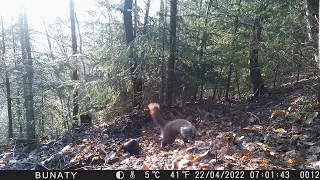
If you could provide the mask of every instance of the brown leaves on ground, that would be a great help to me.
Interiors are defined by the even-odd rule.
[[[198,130],[196,141],[184,144],[181,138],[176,139],[175,143],[170,146],[164,148],[160,146],[161,140],[160,131],[151,120],[146,122],[139,119],[146,119],[147,113],[137,119],[133,119],[134,116],[124,116],[122,122],[119,117],[114,123],[119,124],[111,128],[110,124],[95,125],[85,128],[78,132],[68,133],[61,139],[50,144],[44,144],[38,149],[28,154],[26,158],[15,157],[17,161],[13,162],[12,152],[3,152],[0,157],[0,169],[19,169],[26,159],[30,162],[41,162],[54,169],[140,169],[144,170],[161,169],[197,169],[206,170],[241,169],[245,170],[254,169],[294,169],[313,168],[312,164],[319,164],[320,145],[320,128],[318,115],[319,109],[317,99],[312,90],[308,87],[308,83],[314,83],[310,80],[293,86],[285,86],[279,89],[271,91],[265,96],[256,101],[221,102],[208,102],[203,104],[189,103],[182,109],[164,111],[164,117],[173,118],[185,118],[195,124]],[[136,138],[141,148],[140,155],[132,156],[121,149],[121,145],[136,133],[137,128],[140,134]],[[142,125],[140,129],[134,125],[138,122]]]

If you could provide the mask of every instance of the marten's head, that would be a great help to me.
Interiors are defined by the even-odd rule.
[[[181,127],[181,131],[180,129],[181,132],[180,132],[183,137],[189,139],[187,140],[191,140],[194,141],[196,137],[196,132],[197,132],[195,127],[192,125],[190,126]]]

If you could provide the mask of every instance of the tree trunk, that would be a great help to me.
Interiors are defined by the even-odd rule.
[[[24,27],[25,32],[27,57],[28,58],[27,63],[27,72],[28,92],[28,97],[27,101],[29,102],[28,109],[29,112],[27,114],[27,137],[30,139],[35,139],[36,137],[36,128],[35,130],[36,125],[34,115],[34,99],[33,87],[34,75],[33,62],[31,48],[29,31],[28,22],[26,11],[25,12],[24,16],[25,20]]]
[[[319,28],[320,24],[320,18],[319,20],[320,9],[320,5],[319,3],[318,10],[318,17],[317,15],[318,19],[318,69],[320,69],[320,64],[319,66],[320,62],[320,37],[319,39],[320,33],[320,26]],[[320,100],[320,78],[318,78],[318,103]]]
[[[22,126],[21,113],[21,109],[20,94],[20,90],[21,89],[17,88],[17,109],[16,107],[17,120],[19,128],[19,138],[22,138],[23,129]],[[12,42],[14,59],[16,59],[16,43],[14,33],[12,30]],[[16,79],[17,82],[19,82],[18,76]],[[15,63],[15,67],[17,67],[16,61]]]
[[[258,19],[257,18],[254,22],[253,27],[252,42],[250,64],[250,76],[251,82],[253,86],[253,92],[255,97],[261,95],[262,92],[261,91],[264,87],[260,70],[259,61],[259,46],[261,39],[262,26],[260,20]]]
[[[24,67],[25,65],[25,61],[27,60],[27,56],[25,48],[25,40],[24,35],[25,37],[24,30],[24,21],[22,9],[20,11],[19,27],[20,25],[20,38],[21,48],[22,60]],[[23,105],[24,109],[22,109],[21,115],[23,115],[23,116],[23,120],[26,120],[24,114],[27,114],[22,112],[24,112],[24,110],[27,110],[27,101],[24,100],[27,98],[27,89],[26,84],[27,80],[26,75],[22,75],[22,83],[21,81],[23,92],[23,100],[24,98]],[[22,131],[22,124],[23,124],[21,120],[20,124],[21,130]],[[23,134],[22,132],[20,133]]]
[[[307,20],[308,38],[313,48],[314,56],[316,62],[318,62],[318,67],[320,67],[320,62],[318,59],[318,50],[317,52],[318,44],[318,28],[319,10],[319,0],[307,0],[307,11],[306,13],[307,17],[306,21]]]
[[[79,53],[82,54],[83,53],[82,50],[83,43],[80,29],[80,25],[79,22],[77,18],[77,14],[75,12],[75,18],[78,30],[79,42]],[[84,75],[85,73],[85,67],[84,69]]]
[[[234,45],[236,41],[237,33],[239,25],[239,16],[240,12],[241,0],[239,0],[237,9],[237,14],[234,21],[234,27],[233,38],[231,46],[231,48],[234,48]],[[229,95],[231,80],[233,65],[233,59],[231,59],[229,63],[229,68],[227,80],[226,87],[226,92],[225,96],[226,100],[229,100]],[[235,58],[235,55],[234,56]]]
[[[41,120],[39,124],[40,124],[39,130],[41,133],[41,138],[44,137],[45,130],[44,125],[45,120],[44,120],[45,118],[43,110],[41,113]],[[41,95],[42,99],[41,97],[41,103],[43,109],[45,107],[44,102],[44,88],[42,87]]]
[[[24,82],[22,82],[27,84],[24,87],[24,96],[26,112],[26,124],[27,138],[30,139],[35,139],[36,137],[36,125],[34,115],[34,101],[33,86],[34,76],[33,61],[31,52],[31,48],[29,32],[28,21],[27,17],[26,10],[23,8],[21,12],[20,22],[21,42],[22,56],[25,64],[26,70],[26,75],[24,75]]]
[[[229,67],[227,79],[226,86],[225,85],[226,91],[225,98],[228,102],[229,98],[229,95],[231,80],[233,65],[232,60],[230,60],[229,65]]]
[[[12,110],[11,97],[10,84],[9,73],[6,66],[6,71],[5,75],[6,79],[5,85],[6,83],[7,102],[8,120],[8,139],[13,138],[13,128],[12,123],[13,125],[12,116]],[[3,18],[1,17],[2,35],[2,59],[5,63],[6,65],[6,60],[5,57],[6,53],[5,42],[5,38],[4,29]]]
[[[239,80],[240,82],[239,77],[238,67],[235,67],[235,78],[237,89],[237,91],[239,99],[241,99],[240,86]]]
[[[144,19],[144,25],[142,33],[145,35],[147,32],[147,28],[149,15],[150,3],[151,0],[147,0],[146,5],[146,11]]]
[[[141,63],[141,67],[140,65],[138,69],[137,68],[138,72],[137,79],[136,83],[135,83],[137,87],[136,86],[136,91],[139,96],[138,95],[138,99],[137,106],[138,104],[140,108],[142,108],[143,98],[144,100],[143,93],[143,81],[142,83],[143,77],[143,68],[142,64],[144,64],[145,63]],[[148,22],[149,16],[150,0],[148,0],[146,3],[146,12],[145,14],[143,28],[142,33],[145,39],[146,38],[148,37],[146,35],[147,33]],[[144,48],[141,53],[141,56],[142,62],[145,62],[146,58],[146,51]],[[138,18],[138,15],[137,16]]]
[[[161,22],[163,23],[162,34],[162,49],[161,66],[161,80],[160,97],[160,104],[163,105],[164,105],[165,85],[165,77],[166,79],[165,72],[165,48],[166,30],[166,16],[167,12],[166,10],[167,4],[167,0],[161,0],[161,12],[163,13],[161,17]]]
[[[143,99],[142,96],[142,79],[141,66],[138,67],[136,60],[134,60],[133,49],[134,48],[130,47],[129,54],[129,59],[133,59],[131,65],[132,80],[133,88],[133,107],[137,107],[141,108]],[[134,32],[132,18],[132,8],[133,0],[125,0],[124,5],[124,9],[123,14],[125,31],[127,44],[128,46],[132,46],[131,42],[132,43],[134,39]]]
[[[319,28],[320,24],[320,18],[319,20],[320,9],[320,5],[319,3],[318,10],[318,62],[319,60],[318,65],[318,69],[320,69],[320,64],[319,66],[320,62],[319,64],[320,60],[320,37],[319,39],[320,33],[320,26]],[[318,103],[320,100],[320,78],[318,78]]]
[[[53,61],[54,59],[53,50],[52,49],[52,45],[49,35],[45,21],[42,19],[44,25],[45,31],[46,36],[49,49],[50,55],[50,57]]]
[[[179,0],[171,0],[170,13],[170,54],[167,65],[167,77],[166,96],[166,105],[171,106],[172,104],[173,99],[174,81],[174,71],[176,55],[176,34],[177,16],[176,18],[177,12],[177,1]]]
[[[71,31],[72,49],[72,55],[75,55],[77,52],[77,40],[76,36],[75,17],[74,2],[73,0],[69,0],[70,12]],[[75,89],[73,93],[73,121],[78,124],[79,103],[78,102],[78,88],[76,87],[74,87]],[[72,73],[72,80],[75,81],[79,80],[77,67],[76,66]]]
[[[46,38],[47,38],[48,48],[49,48],[50,56],[50,57],[53,62],[55,58],[54,57],[53,51],[52,49],[52,45],[49,35],[45,21],[42,19],[44,25]],[[45,113],[41,112],[41,121],[39,123],[39,129],[41,133],[41,137],[44,137],[44,121],[45,123],[44,119],[45,117],[44,118],[44,114]],[[44,107],[44,90],[42,86],[41,100],[42,108]]]
[[[8,138],[13,138],[13,127],[12,112],[11,95],[10,90],[11,92],[10,87],[10,82],[8,72],[6,72],[6,86],[7,96],[7,100],[8,116]]]
[[[138,13],[137,6],[138,8],[137,0],[134,0],[134,9],[132,8],[130,9],[134,12],[133,27],[133,33],[134,39],[137,35],[138,26],[138,22],[139,16],[138,18]]]
[[[126,38],[127,44],[130,45],[134,39],[133,29],[132,20],[132,0],[125,0],[124,9],[123,16],[124,14],[124,22]]]
[[[300,78],[301,64],[299,63],[297,63],[297,69],[296,82],[297,84],[299,82]]]
[[[199,80],[202,85],[201,77],[200,76],[201,72],[199,71],[202,71],[200,66],[201,58],[202,58],[201,51],[203,52],[203,48],[200,48],[199,55],[199,59],[198,64],[195,64],[195,70],[196,76],[197,78],[194,86],[195,86],[192,98],[193,103],[194,101],[195,103],[197,99],[197,95],[199,90]],[[200,34],[202,29],[201,26],[200,22],[197,27],[197,32],[196,37],[198,38],[199,36],[200,40],[198,45],[197,43],[197,46],[201,46],[204,45],[203,41],[202,41],[205,35],[204,33],[200,39]],[[201,0],[199,1],[201,2],[197,2],[196,6],[199,7],[199,10],[201,13],[202,9],[203,1]],[[206,17],[206,22],[207,20],[207,15]],[[212,3],[211,0],[210,1],[210,3]],[[201,93],[200,96],[202,96]]]
[[[308,37],[309,41],[311,44],[313,48],[313,50],[315,62],[317,62],[318,67],[318,71],[320,71],[320,62],[319,58],[320,54],[319,45],[319,6],[319,0],[307,0],[307,9],[306,16],[307,14],[306,22],[307,20]],[[318,101],[320,101],[320,79],[319,77],[318,88]]]
[[[203,98],[203,91],[204,84],[203,79],[204,69],[203,71],[202,61],[207,40],[207,34],[206,29],[207,27],[209,14],[211,6],[212,6],[213,0],[210,0],[206,11],[206,18],[205,18],[203,34],[201,39],[199,55],[199,74],[198,78],[200,79],[200,102]]]
[[[19,128],[19,138],[22,138],[23,134],[23,125],[21,115],[22,117],[21,110],[21,103],[20,98],[18,98],[17,103],[17,108],[18,106],[17,111],[18,120]],[[20,91],[18,87],[17,90],[17,96],[20,97]]]

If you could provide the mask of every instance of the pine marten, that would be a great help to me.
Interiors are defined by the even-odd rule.
[[[171,121],[168,122],[164,120],[160,111],[160,109],[159,104],[155,103],[152,103],[147,106],[149,107],[151,116],[153,120],[161,129],[163,137],[161,144],[162,148],[169,144],[172,144],[180,133],[185,144],[186,143],[190,140],[194,140],[196,135],[196,129],[194,125],[188,121],[184,119],[178,119]]]

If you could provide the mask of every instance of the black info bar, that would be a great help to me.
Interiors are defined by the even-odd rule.
[[[160,179],[169,180],[167,179],[191,180],[200,179],[198,180],[207,179],[320,179],[320,170],[251,170],[90,170],[68,171],[51,170],[49,171],[28,171],[8,170],[0,171],[0,180],[7,180],[19,179],[32,180],[57,179],[93,180],[138,180],[145,179],[156,180]]]

